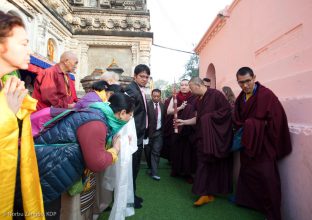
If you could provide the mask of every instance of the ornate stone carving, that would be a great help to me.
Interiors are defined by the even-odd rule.
[[[125,30],[129,31],[144,32],[149,31],[150,27],[149,22],[145,20],[141,20],[137,19],[133,20],[131,18],[121,17],[117,18],[109,17],[102,17],[96,16],[92,17],[86,16],[76,16],[71,19],[67,19],[73,26],[74,30],[76,30],[83,29],[87,27],[91,30],[116,30],[121,31]]]
[[[67,36],[58,29],[55,25],[56,24],[51,24],[50,22],[49,29],[50,31],[51,29],[51,32],[55,33],[56,37],[61,40],[64,41],[65,41],[65,39],[69,36]]]
[[[73,16],[72,23],[72,24],[77,25],[79,25],[80,27],[81,23],[81,19],[80,18],[75,16],[74,18]]]
[[[128,26],[127,20],[121,20],[120,25],[121,28],[126,29]]]
[[[97,7],[98,5],[98,0],[89,0],[89,5],[87,6],[92,7]]]
[[[67,50],[71,50],[78,54],[79,62],[76,77],[76,81],[77,91],[81,86],[79,83],[81,78],[89,74],[92,70],[87,68],[95,68],[89,65],[91,57],[89,57],[89,46],[100,46],[109,47],[113,55],[115,53],[114,48],[118,49],[122,48],[126,53],[127,64],[125,67],[125,75],[130,75],[134,66],[140,63],[144,63],[149,64],[150,50],[151,45],[149,40],[153,37],[148,33],[141,33],[150,31],[150,15],[146,8],[146,0],[95,0],[96,4],[92,8],[87,5],[88,0],[7,0],[5,1],[13,2],[27,12],[34,17],[35,23],[34,27],[36,35],[35,51],[43,55],[47,54],[47,40],[51,34],[55,40],[56,46],[59,53],[55,54],[57,60],[61,53]],[[118,33],[118,38],[112,35],[106,36],[111,33]],[[130,32],[135,32],[141,34],[136,34],[126,35]],[[96,32],[103,34],[100,36]],[[132,36],[138,36],[136,39]],[[88,35],[89,31],[91,35]]]
[[[111,9],[111,5],[109,0],[100,0],[100,7],[109,9],[110,7]]]
[[[80,67],[80,74],[78,76],[78,82],[80,82],[80,78],[81,79],[88,75],[88,52],[89,46],[86,44],[80,44],[80,57],[79,61]],[[79,84],[79,88],[81,88],[80,86]]]
[[[62,16],[66,15],[67,13],[64,9],[63,7],[58,7],[54,10],[56,10],[56,12]]]
[[[73,32],[80,31],[86,32],[86,30],[99,31],[113,31],[111,30],[120,31],[124,31],[147,32],[150,30],[150,22],[148,14],[130,14],[125,11],[125,12],[118,11],[118,13],[112,13],[113,9],[103,12],[103,4],[107,9],[111,4],[111,7],[123,7],[127,5],[133,7],[136,3],[136,1],[104,1],[100,1],[100,8],[90,8],[86,9],[85,7],[75,7],[72,12],[70,12],[73,16],[72,17],[67,15],[67,11],[62,10],[64,9],[57,8],[57,12],[61,14],[64,18],[72,27]]]
[[[84,0],[72,0],[72,3],[75,5],[79,6],[83,6],[84,4]]]
[[[149,65],[150,57],[150,48],[151,50],[150,42],[140,42],[139,52],[140,56],[140,58],[139,62],[144,64]]]
[[[61,2],[56,0],[47,0],[46,3],[52,7],[54,9],[56,9],[61,6]]]
[[[47,21],[43,16],[38,16],[38,23],[39,21],[38,29],[38,33],[40,37],[45,38],[47,30],[47,28],[49,25],[48,19]]]
[[[98,18],[97,18],[93,19],[92,27],[93,26],[95,28],[99,28],[101,25],[100,19]]]
[[[87,26],[86,23],[86,19],[84,18],[80,18],[80,26],[82,27],[86,27]]]
[[[133,1],[124,1],[123,5],[124,7],[124,9],[129,10],[135,10],[136,8],[136,3]]]
[[[98,39],[88,40],[90,39],[86,40],[81,39],[80,41],[82,44],[98,46],[98,45],[103,46],[117,46],[130,47],[132,46],[132,42],[128,42],[122,41],[118,42],[118,41],[100,40]]]
[[[114,21],[111,19],[109,19],[106,24],[106,27],[110,29],[114,28]]]
[[[63,16],[65,20],[69,23],[73,23],[74,21],[73,20],[74,18],[71,13],[69,13]]]
[[[30,4],[29,6],[29,3],[23,0],[18,0],[14,2],[16,2],[16,4],[17,4],[22,8],[28,12],[29,12],[34,16],[38,14],[38,11],[34,9]]]
[[[42,15],[40,15],[36,17],[36,21],[37,20],[39,25],[37,27],[37,38],[36,51],[40,54],[42,55],[46,53],[45,49],[46,45],[46,37],[49,24],[49,21],[45,19]]]
[[[66,38],[64,42],[65,46],[66,46],[66,50],[67,50],[77,51],[78,53],[76,54],[79,54],[80,53],[79,48],[80,42],[76,39]]]
[[[93,20],[93,18],[91,17],[87,17],[85,20],[86,27],[87,26],[92,26]]]
[[[137,64],[137,58],[139,50],[138,44],[132,44],[131,50],[132,54],[132,60],[133,64]]]
[[[136,9],[141,9],[145,10],[146,5],[145,1],[141,0],[137,0],[135,1]]]
[[[148,51],[149,52],[151,48],[150,43],[148,42],[141,42],[140,45],[140,51]]]
[[[87,40],[80,39],[80,43],[86,46],[81,46],[81,51],[82,55],[84,52],[85,58],[81,57],[81,63],[81,67],[85,69],[89,65],[83,65],[82,62],[84,62],[88,60],[87,53],[89,47],[87,46],[100,46],[119,47],[129,47],[131,48],[132,58],[132,65],[134,66],[138,64],[138,60],[140,56],[141,58],[141,53],[139,49],[139,42],[136,43],[128,41],[121,41],[103,40],[95,39],[91,40],[87,39]],[[149,64],[149,61],[150,53],[148,49],[145,54],[142,55],[146,58],[144,58],[144,63]],[[84,50],[82,49],[85,48]],[[83,75],[83,70],[82,73]]]
[[[64,17],[69,14],[71,14],[68,2],[67,2],[63,0],[46,0],[42,3],[48,7],[49,7],[57,13],[62,17]],[[67,19],[65,17],[64,19],[70,23],[71,23],[69,19],[68,21],[68,18],[70,18],[70,16],[67,16]]]
[[[144,0],[89,0],[89,4],[87,5],[88,7],[99,8],[97,7],[108,9],[127,10],[145,11],[146,9],[146,1]],[[72,0],[70,3],[74,6],[82,6],[86,5],[84,0]],[[50,1],[54,1],[52,0],[47,0]]]
[[[140,20],[135,20],[133,24],[133,27],[136,29],[140,29],[141,28],[141,24]]]

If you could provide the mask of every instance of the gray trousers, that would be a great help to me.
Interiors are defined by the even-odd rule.
[[[151,166],[151,174],[153,175],[157,175],[157,172],[160,158],[160,154],[163,144],[163,135],[161,131],[156,131],[153,136],[150,140],[150,143],[149,143],[151,151],[150,158],[151,158],[150,162]]]

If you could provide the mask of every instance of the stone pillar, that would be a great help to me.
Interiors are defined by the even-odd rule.
[[[145,64],[149,66],[150,66],[150,48],[151,50],[150,42],[140,42],[140,52],[139,63],[141,64]]]
[[[38,18],[38,24],[39,22],[38,28],[38,32],[37,36],[36,36],[38,40],[36,46],[36,51],[40,54],[44,56],[48,55],[47,54],[46,41],[46,36],[49,23],[48,20],[47,20],[41,16],[39,17]]]
[[[130,74],[131,77],[133,73],[133,71],[135,67],[138,63],[139,49],[138,44],[133,43],[131,47],[132,57],[132,70]]]
[[[79,82],[79,86],[77,90],[82,91],[83,91],[82,85],[80,84],[80,80],[86,76],[89,75],[88,64],[88,54],[87,54],[89,47],[87,44],[83,44],[82,46],[81,44],[80,51],[81,51],[80,56],[79,62],[80,64],[80,73],[78,78],[78,75],[76,81]]]
[[[140,62],[138,63],[143,64],[145,64],[149,66],[150,66],[150,51],[145,50],[141,50],[140,53]]]
[[[75,52],[79,58],[79,41],[75,39],[67,38],[66,41],[66,45],[65,49],[68,50]]]

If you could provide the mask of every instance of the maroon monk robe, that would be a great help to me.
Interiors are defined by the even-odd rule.
[[[197,135],[197,167],[195,179],[193,187],[193,193],[202,196],[206,195],[225,194],[232,192],[232,178],[233,180],[232,171],[233,167],[232,160],[232,156],[230,152],[230,148],[233,134],[232,131],[231,106],[222,93],[214,89],[208,89],[207,91],[199,102],[197,106],[196,133]]]
[[[281,204],[281,194],[280,179],[277,164],[277,160],[282,158],[291,152],[291,144],[290,137],[286,115],[282,106],[278,99],[271,90],[266,88],[257,82],[255,94],[249,98],[247,102],[245,100],[245,93],[241,92],[235,103],[234,122],[237,127],[243,127],[244,131],[242,137],[242,144],[245,148],[240,154],[241,166],[238,180],[236,200],[237,204],[256,209],[266,214],[267,220],[281,220],[280,208]]]
[[[55,65],[41,71],[36,78],[34,86],[34,90],[32,96],[38,100],[37,107],[37,111],[47,107],[68,108],[68,105],[73,103],[73,99],[69,82],[70,78],[68,73],[63,73],[61,69],[59,64]]]
[[[171,150],[172,168],[172,176],[180,175],[189,178],[191,174],[195,173],[196,165],[196,150],[194,142],[195,138],[195,130],[194,126],[178,126],[179,133],[173,135],[174,138],[172,142]],[[197,97],[192,95],[190,92],[185,94],[179,92],[177,95],[177,107],[181,106],[184,101],[187,101],[187,104],[184,109],[180,110],[178,113],[178,119],[189,119],[195,117],[195,108]]]
[[[195,173],[196,169],[196,160],[197,162],[196,156],[195,133],[195,126],[178,126],[179,132],[176,137],[175,142],[173,146],[172,157],[172,169],[173,173],[187,177],[190,177],[190,175]],[[179,92],[177,96],[178,106],[179,106],[184,102],[182,101],[187,101],[187,104],[184,109],[178,112],[178,118],[183,120],[190,119],[196,116],[196,111],[197,97],[188,93],[184,99],[180,97]]]
[[[173,115],[168,115],[167,112],[168,107],[170,103],[170,101],[172,97],[170,97],[166,99],[164,103],[165,108],[164,127],[164,139],[163,146],[161,152],[161,157],[168,159],[168,161],[171,161],[171,157],[170,155],[173,138],[174,134],[173,123]]]

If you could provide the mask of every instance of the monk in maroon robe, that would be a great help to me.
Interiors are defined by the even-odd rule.
[[[165,158],[166,159],[170,162],[171,162],[171,158],[170,153],[172,144],[171,143],[172,137],[174,133],[173,124],[173,115],[169,115],[168,116],[167,111],[171,98],[173,97],[170,97],[166,99],[164,103],[165,109],[164,128],[164,137],[163,135],[164,141],[163,146],[161,152],[161,157]]]
[[[281,203],[281,186],[279,173],[277,164],[277,160],[283,158],[291,152],[291,143],[286,114],[281,104],[272,91],[255,81],[255,76],[252,70],[248,67],[242,67],[238,71],[236,76],[238,83],[243,90],[238,97],[235,103],[234,116],[234,121],[237,128],[243,127],[243,132],[241,142],[243,149],[240,154],[241,166],[238,180],[236,200],[237,204],[249,207],[263,212],[266,216],[267,220],[281,220],[281,215],[280,211]]]
[[[192,176],[195,172],[196,166],[196,158],[194,142],[195,138],[195,130],[194,126],[187,125],[185,126],[179,126],[177,134],[171,134],[171,151],[172,171],[171,176],[180,176],[185,177],[188,182],[193,183]],[[177,102],[178,118],[183,119],[189,119],[195,117],[195,106],[197,97],[192,94],[189,89],[188,80],[182,80],[180,83],[180,90],[177,94]],[[174,109],[173,108],[173,99],[171,99],[167,109],[168,116],[173,118]],[[173,126],[173,120],[171,124]],[[172,130],[173,133],[173,127]]]
[[[214,195],[219,194],[227,194],[232,192],[232,178],[233,180],[232,171],[233,167],[232,162],[232,157],[230,149],[233,134],[232,130],[231,107],[223,94],[218,90],[207,88],[199,77],[195,77],[190,80],[189,85],[192,92],[200,97],[197,107],[197,117],[187,120],[177,119],[178,125],[187,125],[196,123],[197,149],[197,166],[194,184],[192,191],[201,197],[194,203],[195,206],[199,206],[214,200]]]
[[[75,72],[78,63],[78,59],[76,55],[72,52],[66,50],[61,56],[60,62],[50,67],[39,72],[34,85],[34,90],[32,96],[38,100],[37,107],[38,111],[42,109],[47,107],[68,108],[73,108],[75,105],[74,101],[77,97],[71,92],[75,90],[72,83],[69,74]]]

